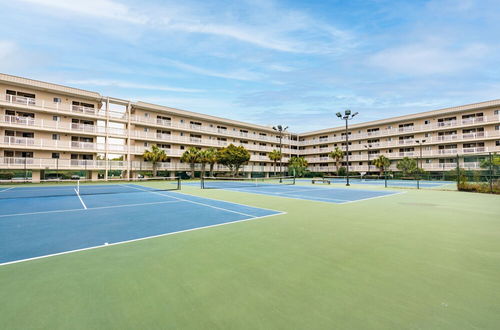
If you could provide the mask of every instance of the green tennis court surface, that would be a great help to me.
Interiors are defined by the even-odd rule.
[[[283,211],[287,214],[231,224],[4,266],[0,266],[0,329],[44,328],[49,329],[155,329],[169,328],[192,329],[498,329],[500,321],[500,197],[492,195],[442,191],[405,189],[405,193],[345,204],[325,203],[307,200],[291,199],[224,189],[200,189],[196,186],[183,185],[182,193],[209,199],[217,199],[258,208]]]

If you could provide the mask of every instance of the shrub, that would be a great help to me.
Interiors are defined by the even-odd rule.
[[[0,172],[0,180],[10,180],[14,177],[14,173],[12,172]]]

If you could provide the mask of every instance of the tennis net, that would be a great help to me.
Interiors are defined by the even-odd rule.
[[[295,185],[295,177],[291,176],[285,176],[283,177],[257,178],[246,178],[224,177],[208,177],[202,178],[201,183],[201,189],[220,189],[239,188],[262,187],[273,187],[279,185]]]
[[[181,190],[181,178],[140,178],[127,180],[125,179],[111,179],[103,182],[87,180],[43,180],[39,183],[6,181],[2,181],[0,185],[0,199],[34,198],[41,197],[50,197],[80,195],[116,194],[127,193],[149,192],[160,191]]]

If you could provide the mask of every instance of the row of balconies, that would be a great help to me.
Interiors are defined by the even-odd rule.
[[[175,123],[170,120],[165,120],[160,118],[148,117],[134,115],[129,118],[132,123],[136,123],[147,124],[169,128],[176,128],[181,130],[203,132],[240,138],[279,143],[279,138],[275,135],[269,133],[265,136],[257,134],[241,132],[238,129],[234,131],[231,129],[223,129],[215,127],[210,127],[206,125],[198,125],[183,123]],[[50,102],[30,98],[11,95],[6,95],[2,98],[0,95],[0,100],[5,100],[6,103],[12,104],[23,105],[31,108],[36,107],[51,111],[80,114],[84,114],[104,120],[108,118],[105,110],[101,110],[94,108]],[[38,121],[32,118],[22,119],[27,117],[10,116],[16,118],[5,120],[5,122],[13,124],[22,125],[35,126],[52,129],[56,124],[45,121]],[[112,120],[117,120],[123,122],[128,120],[128,115],[124,113],[109,112]],[[128,131],[116,129],[112,134],[126,135]],[[282,144],[289,144],[290,141],[287,135],[283,135]],[[98,130],[104,128],[98,127],[96,131],[91,131],[89,127],[88,133],[104,133]]]
[[[460,121],[456,121],[443,123],[439,123],[434,125],[429,124],[427,125],[417,125],[409,127],[386,129],[374,132],[351,134],[349,136],[349,141],[364,139],[369,139],[386,136],[397,135],[412,133],[420,133],[449,128],[480,124],[500,123],[500,115],[487,116],[464,119]],[[340,142],[345,142],[345,135],[339,135],[334,137],[330,136],[327,138],[309,139],[299,142],[299,146],[305,146],[323,143]]]
[[[36,119],[29,117],[16,116],[8,115],[4,115],[0,123],[6,125],[28,127],[34,129],[50,130],[78,132],[89,134],[102,135],[107,135],[105,134],[125,136],[127,135],[127,130],[113,127],[109,127],[107,128],[103,126],[84,124],[52,120]]]
[[[478,139],[482,140],[489,138],[500,138],[500,131],[495,130],[495,131],[464,134],[460,136],[442,136],[430,138],[425,138],[426,142],[422,146],[427,146],[430,144],[453,142],[459,142]],[[382,148],[396,148],[404,146],[406,147],[411,146],[419,149],[420,145],[413,139],[406,139],[404,140],[398,140],[382,142],[370,143],[370,150]],[[332,151],[336,148],[333,146],[328,147],[311,148],[299,150],[299,154],[323,153],[327,153]],[[349,145],[349,151],[355,151],[366,150],[368,149],[364,146],[368,144],[353,144]],[[345,150],[345,146],[339,146],[340,149]]]
[[[420,165],[424,170],[429,171],[447,171],[456,169],[457,166],[456,163],[424,163]],[[352,172],[377,172],[380,170],[373,165],[351,165],[348,169]],[[312,172],[336,172],[337,168],[334,166],[309,166],[308,169]],[[479,162],[460,162],[460,168],[469,170],[481,168]],[[398,171],[396,164],[391,164],[388,170],[394,171]]]
[[[53,149],[75,149],[93,151],[103,152],[107,150],[109,152],[126,153],[128,149],[125,144],[107,144],[103,143],[87,142],[60,140],[43,139],[12,136],[4,136],[0,142],[7,146],[14,146],[30,148]],[[157,140],[168,142],[184,143],[207,146],[220,147],[226,147],[231,142],[195,138],[193,137],[175,137],[173,138],[169,135],[165,135],[164,139],[157,136]],[[244,144],[243,146],[249,150],[270,152],[277,148],[266,146]],[[131,146],[130,151],[132,153],[142,153],[150,147],[138,146]],[[290,149],[283,148],[281,152],[285,155],[290,153]]]
[[[129,162],[125,161],[97,160],[56,159],[33,158],[11,157],[0,157],[0,169],[22,169],[67,170],[152,170],[153,166],[150,162],[134,161]],[[175,162],[163,162],[157,164],[157,169],[161,170],[180,171],[190,171],[190,164]],[[243,172],[274,172],[274,166],[249,165],[245,165],[241,167]],[[214,168],[215,171],[228,171],[227,167],[217,164]],[[202,165],[196,164],[195,169],[200,170]],[[283,172],[287,172],[287,165],[282,167]],[[206,168],[207,172],[209,168],[207,164]]]
[[[43,128],[51,131],[56,130],[84,133],[92,133],[98,135],[105,135],[107,134],[126,137],[128,130],[111,127],[106,128],[101,126],[76,123],[72,123],[49,120],[39,120],[28,117],[24,117],[5,115],[3,118],[5,124],[26,126]],[[228,146],[228,142],[217,140],[209,140],[202,141],[202,139],[194,137],[174,137],[174,135],[151,132],[146,132],[138,130],[131,131],[133,137],[143,138],[150,140],[159,140],[169,142],[175,142],[206,143],[211,146],[218,147]],[[500,131],[493,131],[489,132],[481,132],[462,134],[439,136],[425,138],[425,144],[432,143],[450,142],[490,137],[494,138],[500,136]],[[387,148],[405,145],[418,145],[415,139],[403,139],[398,140],[383,142],[370,143],[372,149],[387,147]],[[310,149],[300,153],[317,152],[330,152],[334,148],[323,148],[325,147],[314,150]],[[356,150],[363,149],[365,145],[361,145],[352,144],[349,149]],[[269,147],[265,146],[259,146],[258,150],[271,151]],[[257,149],[253,145],[252,149]]]
[[[62,123],[58,121],[41,120],[25,117],[4,115],[4,123],[11,125],[29,126],[52,130],[67,130],[99,135],[116,135],[127,137],[128,130],[110,127],[106,128],[101,126],[72,123]],[[262,136],[257,134],[241,132],[236,130],[183,123],[175,123],[169,120],[151,117],[143,117],[134,115],[130,118],[132,122],[145,123],[165,127],[175,128],[191,132],[193,131],[210,133],[274,143],[279,143],[279,138],[275,135]],[[468,125],[500,122],[500,116],[484,116],[440,123],[433,125],[421,125],[408,127],[396,128],[358,134],[353,134],[349,136],[350,141],[398,134],[424,131]],[[4,95],[7,103],[24,105],[30,107],[39,107],[43,109],[96,116],[103,120],[107,118],[105,111],[87,107],[50,102],[24,97],[9,95]],[[433,143],[491,137],[491,133],[479,132],[459,135],[440,136],[425,138],[427,143]],[[338,142],[345,142],[345,136],[330,137],[297,142],[291,141],[285,136],[282,141],[282,145],[295,144],[303,146],[321,143]],[[384,142],[372,143],[373,148],[384,147],[392,147],[400,145],[411,145],[416,144],[413,139]],[[127,116],[122,113],[116,114],[110,113],[111,117],[126,120]],[[134,130],[130,131],[134,136],[143,137],[145,132]],[[221,141],[216,143],[211,142],[212,146],[223,146],[225,142]],[[200,143],[195,137],[189,142]],[[156,139],[154,133],[148,134],[152,139]],[[326,148],[320,148],[320,152],[327,152]],[[493,136],[498,136],[499,132],[495,132]],[[355,144],[350,147],[355,148]]]
[[[124,161],[57,159],[26,158],[16,157],[0,157],[0,169],[9,169],[72,170],[131,170],[135,171],[148,170],[152,170],[153,166],[150,162],[134,161],[130,162]],[[190,164],[174,162],[157,163],[157,169],[161,170],[178,171],[190,171]],[[456,163],[439,163],[425,163],[421,164],[422,168],[427,171],[444,171],[456,169]],[[242,167],[242,172],[275,172],[274,166],[246,165]],[[366,172],[376,172],[380,170],[373,165],[353,165],[349,166],[349,171]],[[330,166],[309,166],[308,169],[313,172],[337,172],[337,167],[328,165]],[[480,162],[459,162],[461,169],[480,169]],[[214,171],[229,171],[226,167],[220,164],[216,164]],[[396,164],[392,163],[389,169],[397,172]],[[282,166],[282,172],[287,172],[287,165]],[[202,165],[196,164],[195,169],[200,170]],[[209,168],[207,164],[206,171]],[[277,172],[280,169],[276,168]]]
[[[445,149],[431,150],[422,151],[422,158],[434,157],[446,155],[458,155],[490,152],[496,152],[500,151],[500,148],[474,147],[476,148],[449,149]],[[385,153],[371,154],[369,158],[372,160],[382,155],[390,159],[407,157],[414,158],[420,158],[420,151],[411,151],[409,152],[401,152]],[[304,157],[309,163],[326,162],[332,162],[334,161],[331,157],[324,156],[320,157]],[[349,155],[349,161],[368,161],[368,154],[364,154],[362,155]]]

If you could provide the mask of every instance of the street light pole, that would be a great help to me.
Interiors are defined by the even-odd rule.
[[[279,134],[279,144],[280,160],[279,166],[280,176],[280,182],[282,182],[281,179],[282,175],[283,177],[282,168],[282,156],[283,158],[282,151],[282,140],[283,134],[288,128],[288,126],[284,127],[281,125],[276,125],[278,126],[273,126],[273,130],[277,131]]]
[[[372,146],[373,145],[369,144],[364,146],[367,150],[368,154],[368,173],[369,173],[371,169],[370,156],[370,151]]]
[[[358,111],[353,114],[351,114],[351,110],[348,109],[344,111],[344,115],[343,116],[341,112],[336,113],[336,114],[339,119],[345,120],[345,126],[346,146],[346,150],[347,170],[347,177],[346,186],[350,186],[349,177],[349,149],[348,128],[348,121],[358,114]]]
[[[426,140],[424,139],[422,140],[415,140],[415,142],[419,144],[420,152],[419,151],[420,157],[419,156],[420,163],[420,169],[424,168],[423,167],[422,160],[422,144],[426,142]]]

